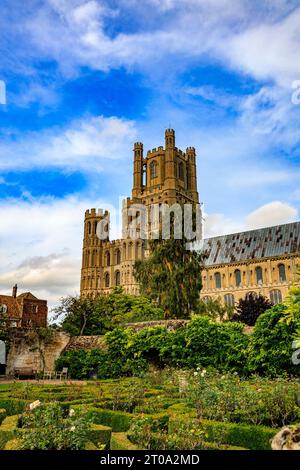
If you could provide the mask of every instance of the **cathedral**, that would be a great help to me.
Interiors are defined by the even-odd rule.
[[[131,235],[130,228],[133,217],[129,215],[134,207],[144,207],[148,213],[152,206],[192,205],[201,214],[197,184],[196,152],[194,147],[188,147],[185,152],[176,147],[174,130],[168,129],[165,133],[165,145],[144,153],[142,143],[135,143],[134,148],[133,183],[132,196],[124,202],[122,239],[109,241],[109,215],[107,211],[92,209],[85,212],[81,281],[81,296],[94,296],[100,293],[107,293],[117,286],[122,286],[125,292],[138,295],[139,287],[133,276],[133,268],[135,261],[147,257],[147,236],[136,236],[140,228],[136,223],[135,237]],[[200,297],[205,301],[212,299],[219,299],[228,306],[234,306],[238,300],[252,294],[256,295],[261,294],[267,297],[275,304],[282,301],[290,285],[296,282],[296,269],[300,262],[300,222],[206,239],[202,241],[201,248],[207,255],[205,269],[201,272],[203,285]],[[99,237],[98,229],[100,225],[105,226],[107,237]],[[140,222],[140,213],[132,211]]]

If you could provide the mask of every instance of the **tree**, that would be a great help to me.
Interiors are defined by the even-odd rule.
[[[200,301],[197,309],[196,314],[204,316],[208,316],[214,320],[219,320],[223,321],[225,320],[229,320],[233,317],[234,311],[234,307],[227,306],[222,303],[220,297],[216,300],[212,299],[208,299],[207,301]]]
[[[293,322],[289,323],[282,321],[286,307],[281,304],[274,306],[259,317],[255,325],[254,331],[249,338],[249,346],[247,351],[248,359],[248,365],[250,373],[257,373],[276,377],[287,373],[293,375],[299,375],[299,366],[293,364],[292,360],[293,350],[293,343],[300,326],[300,317]]]
[[[286,308],[284,312],[284,318],[281,320],[287,322],[288,324],[293,322],[300,317],[300,287],[298,286],[292,286],[289,290],[284,302],[284,304]],[[299,266],[296,272],[297,277],[297,281],[299,284],[300,278],[300,269]]]
[[[150,256],[145,260],[140,260],[135,263],[134,268],[134,274],[135,278],[140,285],[141,293],[156,301],[163,308],[165,319],[172,318],[189,318],[192,312],[196,311],[199,301],[199,295],[202,287],[201,276],[201,271],[203,267],[203,255],[187,248],[185,240],[176,240],[172,238],[168,240],[153,240],[149,242],[150,248]]]
[[[258,296],[251,294],[244,299],[240,299],[240,300],[236,309],[236,314],[232,317],[232,321],[244,323],[249,326],[254,326],[259,316],[263,313],[268,310],[272,307],[272,303],[265,297],[261,295]]]
[[[99,335],[104,334],[122,323],[146,321],[163,319],[163,311],[148,299],[141,296],[137,297],[123,292],[122,288],[116,288],[113,292],[107,295],[100,295],[95,298],[66,297],[61,299],[60,305],[54,309],[55,315],[55,320],[61,320],[61,329],[74,336],[83,335]]]

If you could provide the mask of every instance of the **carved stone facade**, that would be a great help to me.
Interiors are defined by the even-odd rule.
[[[135,143],[134,148],[134,164],[132,197],[125,201],[123,219],[123,238],[115,241],[100,240],[96,233],[98,223],[109,220],[109,213],[94,209],[85,212],[83,251],[81,279],[81,296],[94,296],[100,293],[109,293],[115,286],[122,285],[126,292],[137,295],[139,288],[133,276],[133,268],[135,261],[147,257],[147,241],[142,237],[133,239],[128,229],[129,223],[132,223],[132,217],[128,215],[128,211],[137,205],[144,205],[148,214],[153,204],[182,205],[188,203],[199,207],[199,197],[197,187],[196,154],[194,147],[189,147],[184,153],[175,146],[175,131],[169,128],[165,133],[165,146],[156,148],[143,155],[143,143]],[[285,296],[290,285],[296,281],[296,267],[300,262],[300,222],[247,232],[212,238],[204,240],[204,249],[208,254],[206,268],[202,274],[203,284],[201,298],[205,300],[219,298],[228,305],[233,305],[240,299],[251,293],[262,294],[270,298],[275,303],[279,303]]]
[[[143,143],[134,144],[134,164],[132,197],[124,201],[123,224],[123,239],[111,241],[99,239],[96,233],[98,223],[105,220],[109,220],[109,213],[94,209],[85,212],[83,250],[81,279],[81,295],[86,296],[90,295],[94,296],[98,293],[109,293],[115,286],[122,285],[126,292],[137,295],[139,291],[139,287],[133,276],[133,267],[136,260],[142,259],[147,256],[147,242],[143,237],[132,239],[129,224],[132,226],[132,215],[127,214],[134,213],[138,224],[140,214],[133,209],[143,205],[148,216],[152,205],[166,204],[169,206],[188,203],[199,207],[199,198],[197,190],[196,155],[195,148],[190,147],[184,152],[175,146],[175,131],[169,128],[165,133],[165,147],[159,147],[147,152],[145,158],[143,152]],[[136,226],[137,234],[140,228]]]

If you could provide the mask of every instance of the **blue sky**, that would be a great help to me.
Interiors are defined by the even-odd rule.
[[[121,195],[130,195],[132,179],[132,149],[134,141],[143,141],[147,150],[163,144],[165,128],[174,127],[178,147],[195,146],[197,150],[199,192],[205,211],[205,232],[208,236],[298,220],[300,201],[300,123],[300,105],[292,103],[293,83],[300,80],[300,1],[284,0],[95,0],[2,0],[0,23],[0,79],[6,83],[6,105],[0,105],[0,205],[1,209],[0,236],[0,292],[7,291],[17,281],[21,289],[31,290],[55,304],[60,296],[78,292],[83,215],[86,208],[116,205]]]

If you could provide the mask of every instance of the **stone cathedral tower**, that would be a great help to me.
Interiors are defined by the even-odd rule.
[[[131,238],[128,229],[130,218],[127,214],[133,206],[142,205],[148,209],[154,204],[167,204],[171,206],[177,203],[181,205],[186,203],[199,206],[199,198],[197,188],[196,157],[195,147],[188,147],[185,153],[177,148],[175,142],[175,131],[169,128],[165,133],[165,145],[148,151],[145,157],[142,143],[135,143],[134,148],[134,161],[132,197],[124,201],[123,229],[124,238],[112,241],[99,239],[96,232],[98,223],[105,220],[107,225],[107,229],[109,234],[109,213],[94,209],[87,210],[85,214],[83,250],[81,277],[81,296],[95,295],[101,292],[108,292],[121,284],[126,292],[134,294],[139,294],[139,288],[133,277],[133,266],[136,260],[144,258],[147,254],[147,241],[142,238]]]

